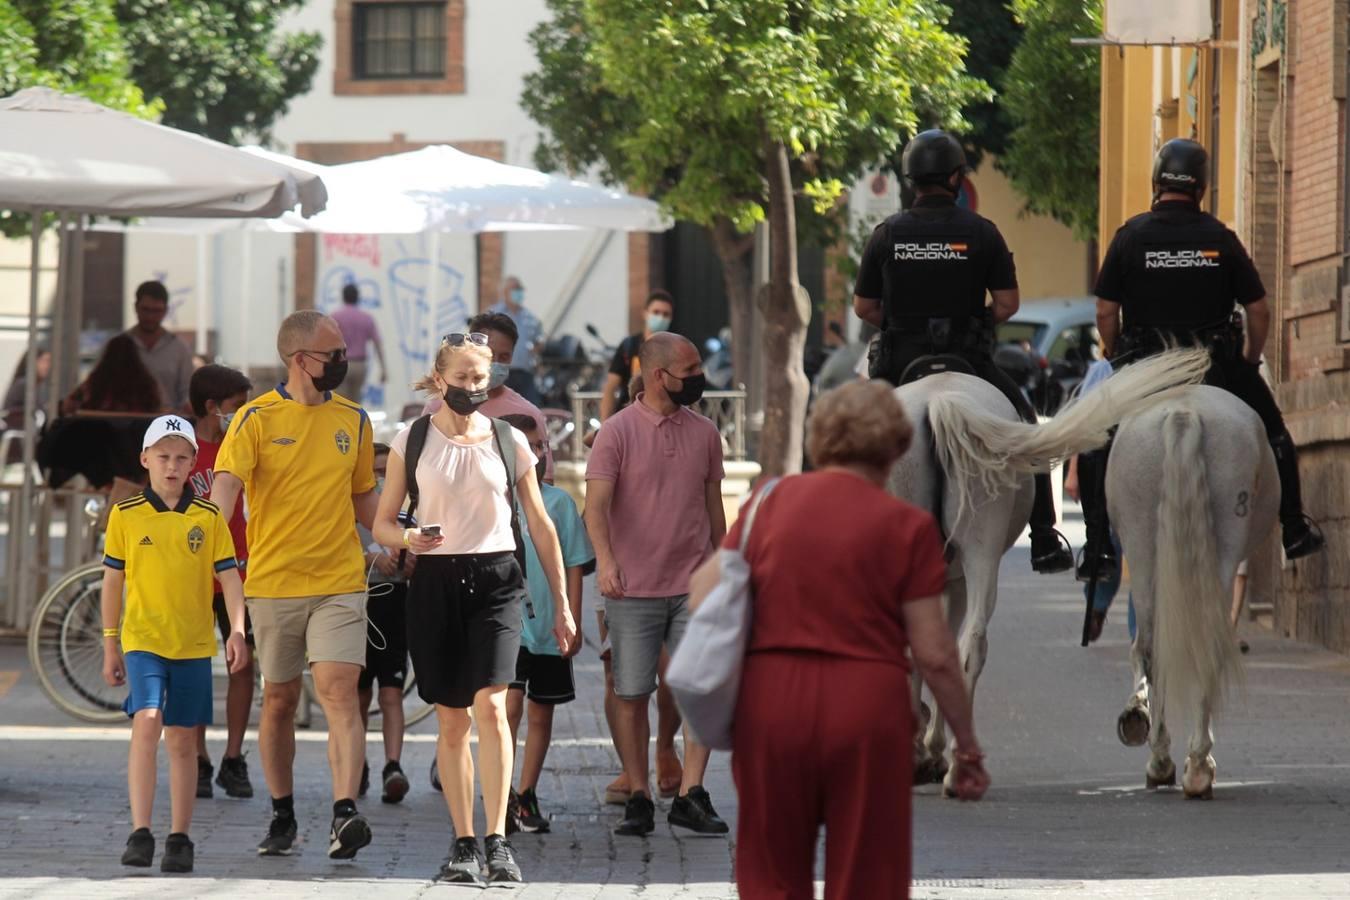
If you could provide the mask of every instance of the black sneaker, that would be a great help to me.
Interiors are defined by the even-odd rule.
[[[518,818],[519,796],[512,787],[509,792],[508,803],[505,820],[505,829],[507,837],[521,830],[519,825]]]
[[[691,787],[685,796],[676,798],[673,802],[668,818],[670,824],[688,829],[701,834],[719,835],[728,833],[729,829],[727,823],[718,816],[712,805],[708,792],[701,786]]]
[[[655,831],[655,803],[642,791],[635,791],[625,805],[625,813],[624,818],[614,830],[615,835],[626,836],[645,836]]]
[[[196,797],[200,799],[208,799],[213,797],[212,777],[214,773],[214,768],[210,760],[198,757],[198,776],[196,792]]]
[[[1282,523],[1282,541],[1286,558],[1291,560],[1305,557],[1321,550],[1325,545],[1325,539],[1321,530],[1311,518],[1305,515],[1287,518]]]
[[[235,758],[222,757],[220,768],[214,783],[223,789],[228,797],[239,799],[253,798],[253,788],[250,781],[246,762],[242,755]]]
[[[442,792],[442,785],[440,779],[438,768],[438,760],[433,756],[430,767],[430,775],[429,773],[430,786],[437,792]]]
[[[486,867],[486,861],[475,837],[464,837],[456,840],[451,846],[449,858],[442,867],[438,876],[439,881],[451,883],[482,885],[482,874]]]
[[[535,790],[532,788],[519,794],[513,807],[515,818],[521,831],[528,833],[548,833],[550,829],[550,821],[541,814],[539,803]]]
[[[166,840],[164,855],[161,860],[161,871],[165,873],[189,873],[193,871],[194,857],[194,845],[186,833],[171,833]]]
[[[399,761],[389,761],[384,768],[382,775],[383,792],[381,798],[382,802],[392,804],[399,803],[410,790],[410,781],[402,770]]]
[[[155,846],[154,838],[148,828],[140,828],[132,832],[127,840],[126,848],[121,858],[122,865],[137,867],[150,867],[153,861]]]
[[[294,846],[297,834],[297,824],[294,816],[279,816],[274,814],[269,826],[268,833],[264,840],[258,845],[257,851],[260,856],[288,856],[294,853]]]
[[[506,838],[500,835],[488,835],[486,840],[488,883],[521,883],[523,878],[512,849]]]
[[[373,837],[367,819],[355,812],[350,815],[341,817],[334,817],[330,830],[330,844],[328,852],[329,859],[342,860],[354,858],[358,850],[368,845]]]
[[[370,783],[369,774],[369,767],[367,763],[363,762],[362,772],[358,792],[358,797],[365,797],[368,791]]]

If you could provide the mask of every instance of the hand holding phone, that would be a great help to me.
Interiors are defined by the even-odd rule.
[[[432,538],[440,537],[442,533],[442,526],[439,524],[428,524],[419,526],[419,532],[422,536]]]

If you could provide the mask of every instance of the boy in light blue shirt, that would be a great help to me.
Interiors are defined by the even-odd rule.
[[[552,631],[553,599],[543,568],[529,535],[524,516],[519,519],[525,546],[526,566],[525,579],[532,610],[523,611],[521,641],[515,682],[509,686],[506,709],[514,745],[528,696],[528,725],[518,793],[513,790],[508,811],[508,831],[514,826],[523,832],[548,833],[550,821],[541,815],[536,789],[550,743],[555,706],[575,700],[572,659],[583,643],[575,640],[570,654],[562,655]],[[566,492],[544,481],[549,451],[547,439],[531,416],[509,415],[502,419],[524,434],[539,461],[537,470],[541,495],[548,515],[556,530],[566,571],[567,593],[574,622],[581,622],[582,577],[594,568],[595,555],[574,501]]]

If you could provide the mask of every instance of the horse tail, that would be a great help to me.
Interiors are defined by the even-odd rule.
[[[976,408],[968,399],[954,392],[939,392],[929,398],[928,414],[940,463],[953,481],[958,493],[958,519],[972,504],[970,486],[979,482],[989,497],[1016,486],[1027,473],[1050,470],[1055,463],[1106,444],[1111,430],[1122,420],[1149,409],[1173,389],[1201,382],[1212,364],[1208,351],[1202,348],[1170,350],[1125,367],[1088,394],[1075,396],[1047,423],[1031,426]]]
[[[1209,697],[1216,707],[1228,676],[1240,673],[1240,658],[1227,616],[1227,595],[1221,582],[1208,479],[1203,459],[1203,424],[1193,410],[1179,409],[1167,413],[1162,423],[1163,459],[1156,536],[1154,667],[1155,686],[1169,706]]]

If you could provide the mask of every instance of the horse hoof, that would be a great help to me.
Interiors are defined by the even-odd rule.
[[[1193,800],[1213,800],[1213,785],[1211,784],[1199,792],[1184,792],[1185,799]]]
[[[1133,707],[1126,710],[1119,716],[1117,726],[1117,733],[1120,740],[1125,746],[1143,746],[1147,741],[1150,729],[1150,718],[1146,711],[1137,707]]]
[[[1167,774],[1156,777],[1150,773],[1146,772],[1146,788],[1149,790],[1154,790],[1160,787],[1174,787],[1176,784],[1176,773],[1175,766],[1172,766]]]
[[[949,767],[941,756],[934,759],[925,760],[915,768],[912,781],[914,785],[922,785],[943,783]]]
[[[955,789],[949,786],[944,785],[943,792],[943,796],[948,799],[956,799],[958,795]]]

